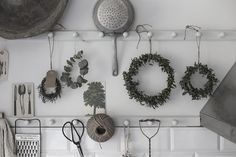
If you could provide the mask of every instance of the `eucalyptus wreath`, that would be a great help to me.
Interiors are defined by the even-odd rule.
[[[147,105],[145,106],[151,107],[155,109],[162,105],[169,99],[171,90],[176,87],[175,83],[174,74],[174,70],[170,65],[170,61],[167,59],[157,54],[153,54],[149,53],[151,54],[144,54],[137,58],[132,59],[128,72],[123,72],[123,76],[125,83],[126,88],[128,92],[130,99],[134,99],[142,105]],[[133,77],[137,75],[139,73],[139,69],[147,64],[152,64],[157,62],[163,72],[167,73],[168,76],[167,81],[167,87],[161,91],[161,92],[156,95],[151,96],[147,94],[143,91],[138,90],[139,82],[133,80]]]
[[[83,51],[80,51],[72,57],[70,57],[70,59],[66,61],[67,63],[68,64],[64,66],[64,72],[62,72],[61,81],[63,82],[69,87],[73,89],[75,89],[82,86],[85,83],[87,83],[87,81],[84,77],[88,72],[89,68],[88,67],[88,61],[85,59],[83,59]],[[76,81],[73,81],[71,75],[71,73],[73,70],[74,65],[76,65],[78,66],[80,70],[80,74],[76,79]]]
[[[194,63],[194,66],[188,66],[186,72],[185,70],[185,74],[180,82],[180,84],[183,90],[184,90],[183,95],[187,94],[191,95],[193,100],[200,100],[201,98],[205,98],[208,96],[212,95],[213,89],[213,87],[217,84],[218,80],[215,75],[213,71],[213,69],[207,67],[209,66],[205,65],[204,65],[200,63]],[[191,80],[192,75],[196,73],[197,72],[203,76],[204,77],[205,75],[208,81],[204,84],[204,88],[196,88],[192,85]]]
[[[44,87],[46,80],[46,76],[41,82],[41,83],[38,87],[39,93],[39,97],[42,99],[43,103],[50,102],[54,102],[59,98],[61,97],[61,90],[62,92],[61,88],[62,89],[60,81],[57,78],[56,81],[56,85],[55,92],[51,93],[52,94],[48,94],[47,95],[46,90]]]

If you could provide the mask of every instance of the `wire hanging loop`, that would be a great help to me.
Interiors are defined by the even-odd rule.
[[[193,25],[187,25],[185,28],[184,40],[186,40],[187,32],[188,28],[190,30],[192,30],[196,32],[196,42],[197,46],[198,60],[197,61],[199,65],[200,61],[200,55],[201,41],[201,27]]]
[[[151,28],[152,28],[152,26],[148,24],[145,24],[141,25],[137,25],[135,30],[138,35],[139,38],[138,41],[136,48],[137,50],[142,37],[141,34],[143,33],[147,33],[147,35],[150,31],[151,30],[147,29],[147,26]],[[152,37],[149,37],[150,52],[151,54],[152,52]]]
[[[48,41],[49,45],[50,59],[50,69],[52,70],[53,65],[52,56],[53,58],[54,46],[54,33],[52,32],[48,34]]]

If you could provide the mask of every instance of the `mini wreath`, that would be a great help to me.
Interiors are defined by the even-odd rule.
[[[170,95],[172,89],[176,87],[175,83],[174,74],[174,69],[170,66],[170,62],[168,59],[164,58],[159,55],[155,54],[144,54],[137,58],[132,59],[131,65],[130,66],[128,72],[123,72],[123,76],[125,83],[126,88],[128,92],[130,99],[134,99],[142,105],[146,105],[148,107],[157,108],[162,105],[169,99]],[[133,77],[137,75],[139,73],[139,69],[147,64],[154,63],[154,62],[158,63],[158,64],[163,72],[167,73],[168,76],[167,81],[167,87],[161,91],[158,95],[150,96],[146,94],[142,91],[138,90],[139,83],[134,81],[133,82]]]
[[[57,78],[56,81],[56,88],[54,93],[48,94],[47,94],[45,89],[44,86],[46,81],[46,77],[40,82],[42,83],[38,86],[39,92],[39,97],[42,99],[43,103],[50,102],[54,102],[59,98],[61,97],[61,89],[62,89],[60,81]]]
[[[205,98],[211,95],[212,95],[213,89],[213,87],[217,84],[218,80],[213,72],[213,69],[207,67],[209,66],[205,65],[204,65],[200,63],[194,63],[194,66],[188,66],[186,72],[185,70],[185,75],[180,82],[180,84],[182,88],[184,91],[182,94],[184,95],[188,93],[188,94],[192,96],[192,100],[200,100],[201,98]],[[204,88],[194,88],[191,82],[191,76],[197,72],[203,76],[207,76],[206,77],[208,81],[204,84]]]
[[[75,89],[82,86],[85,83],[87,83],[87,81],[84,77],[88,72],[89,68],[88,67],[88,61],[85,59],[83,59],[83,51],[80,51],[72,57],[71,56],[69,60],[67,60],[67,64],[68,65],[64,66],[64,72],[62,74],[61,78],[60,78],[62,82],[63,82],[69,87],[73,89]],[[71,73],[73,70],[74,65],[77,65],[80,69],[80,74],[76,79],[76,81],[72,81]]]

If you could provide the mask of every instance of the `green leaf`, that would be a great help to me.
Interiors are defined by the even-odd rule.
[[[73,70],[69,67],[67,66],[64,66],[64,70],[69,73],[70,72]]]
[[[88,73],[88,68],[84,68],[86,69],[80,69],[80,74],[84,76],[85,75]]]
[[[89,67],[88,66],[88,61],[85,59],[84,59],[78,63],[78,64],[81,70],[82,69]]]
[[[71,61],[67,60],[67,64],[71,66],[72,68],[73,66],[73,65]]]

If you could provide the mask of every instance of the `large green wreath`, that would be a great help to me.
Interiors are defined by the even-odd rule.
[[[155,54],[144,54],[137,58],[132,59],[131,65],[130,66],[128,72],[123,72],[123,76],[125,83],[126,88],[128,92],[130,99],[134,99],[142,105],[146,105],[146,106],[154,108],[154,109],[160,107],[158,106],[162,105],[169,99],[170,95],[172,89],[176,87],[175,83],[174,74],[174,69],[170,66],[170,62],[168,59],[164,58],[159,55]],[[168,77],[167,82],[167,87],[161,91],[161,92],[156,95],[152,96],[146,94],[142,91],[138,90],[139,83],[134,81],[133,78],[135,76],[139,73],[139,68],[144,66],[147,64],[154,63],[154,62],[158,63],[158,64],[163,72],[167,73]]]
[[[63,82],[69,87],[73,89],[75,89],[82,86],[85,83],[87,83],[87,81],[84,77],[88,72],[89,68],[88,67],[88,61],[85,59],[83,59],[83,51],[80,51],[72,57],[71,56],[69,60],[67,60],[67,65],[65,66],[64,67],[65,72],[63,72],[61,78],[60,78],[62,82]],[[71,73],[73,70],[74,65],[77,65],[80,69],[80,74],[76,79],[76,81],[73,81],[71,75]]]
[[[213,87],[217,84],[218,80],[215,75],[213,71],[213,69],[207,67],[209,66],[205,65],[204,65],[200,63],[195,63],[194,66],[188,66],[186,72],[185,70],[185,75],[180,82],[180,84],[183,90],[184,90],[183,95],[187,94],[191,95],[193,100],[200,100],[201,98],[205,98],[211,95],[212,95],[213,89]],[[197,72],[197,71],[208,79],[208,81],[204,84],[204,88],[194,88],[191,82],[191,76]]]

